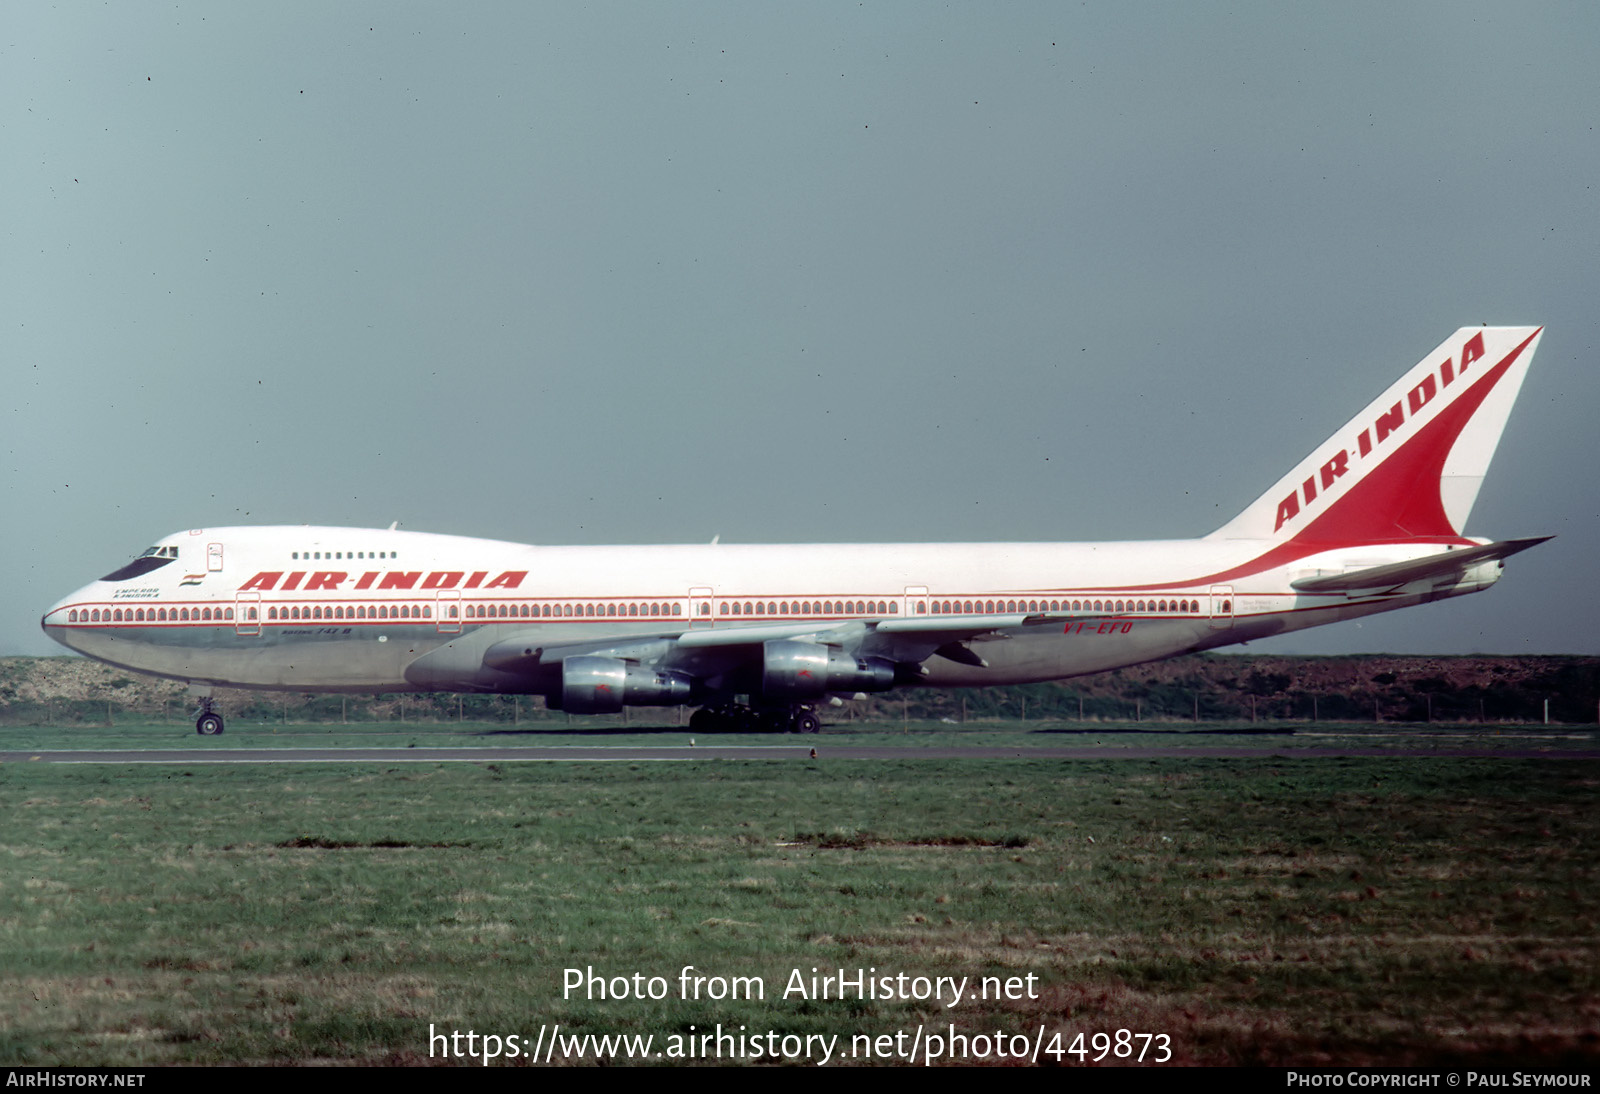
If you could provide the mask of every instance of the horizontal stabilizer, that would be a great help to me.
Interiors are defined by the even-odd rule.
[[[1330,593],[1390,588],[1425,579],[1463,574],[1471,567],[1486,561],[1499,560],[1537,545],[1553,537],[1546,536],[1502,541],[1472,548],[1456,549],[1414,560],[1371,567],[1352,573],[1303,578],[1291,582],[1291,587],[1301,592]]]

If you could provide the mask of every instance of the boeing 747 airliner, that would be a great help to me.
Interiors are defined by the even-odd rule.
[[[1464,537],[1465,523],[1541,335],[1537,327],[1482,327],[1457,331],[1230,522],[1201,539],[1129,543],[1090,543],[543,547],[414,532],[313,527],[242,527],[180,531],[54,605],[41,620],[46,634],[73,650],[127,669],[188,681],[202,697],[197,732],[223,732],[209,690],[220,686],[334,692],[442,691],[539,694],[552,709],[605,714],[630,706],[698,705],[691,727],[817,730],[815,705],[832,697],[911,686],[969,686],[1059,680],[1481,591],[1497,581],[1505,558],[1543,539],[1484,540]]]

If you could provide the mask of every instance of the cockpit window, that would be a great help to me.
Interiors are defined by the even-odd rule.
[[[179,549],[175,546],[156,546],[148,549],[130,563],[105,576],[101,580],[109,582],[120,582],[144,575],[177,559]]]

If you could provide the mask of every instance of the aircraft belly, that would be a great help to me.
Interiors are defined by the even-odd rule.
[[[402,672],[405,663],[440,640],[431,626],[422,634],[408,636],[402,628],[393,628],[386,641],[354,641],[345,633],[293,635],[272,632],[253,636],[238,635],[231,631],[179,634],[169,628],[73,629],[68,645],[84,654],[131,670],[183,680],[228,686],[304,690],[388,691],[409,689]]]
[[[923,682],[931,686],[981,686],[1037,682],[1093,673],[1171,656],[1194,646],[1206,638],[1209,630],[1204,620],[1123,620],[1093,621],[1080,632],[1064,633],[1065,628],[1056,625],[1044,633],[1031,633],[1043,628],[1009,632],[1007,638],[969,643],[971,650],[988,663],[987,667],[963,665],[940,656],[930,657],[924,664],[928,673]]]

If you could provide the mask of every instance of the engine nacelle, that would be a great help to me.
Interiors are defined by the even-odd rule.
[[[878,658],[859,660],[836,648],[801,640],[777,639],[765,642],[763,649],[762,694],[768,698],[803,700],[819,698],[829,692],[868,692],[889,690],[896,684],[894,663]]]
[[[616,713],[626,705],[672,706],[690,702],[692,687],[689,677],[669,672],[661,672],[615,658],[599,656],[571,656],[562,661],[562,683],[558,709],[581,714]]]

